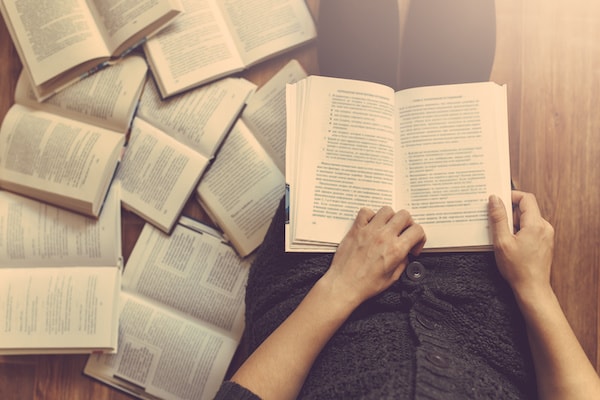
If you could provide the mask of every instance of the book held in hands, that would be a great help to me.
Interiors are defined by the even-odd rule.
[[[491,249],[492,239],[488,224],[487,205],[489,195],[495,194],[501,197],[507,207],[507,214],[512,217],[508,133],[506,87],[490,82],[412,88],[397,92],[381,84],[343,79],[313,76],[287,87],[287,116],[286,181],[289,185],[289,221],[286,227],[286,246],[288,251],[319,251],[332,252],[348,230],[361,206],[377,210],[383,206],[408,210],[416,222],[422,225],[427,236],[425,251],[471,251]]]

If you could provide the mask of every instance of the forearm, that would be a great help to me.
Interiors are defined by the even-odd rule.
[[[292,399],[296,398],[315,359],[329,340],[357,306],[357,302],[346,300],[348,296],[342,296],[327,278],[320,280],[310,291],[293,313],[272,333],[246,361],[234,375],[232,380],[245,387],[264,399]]]
[[[583,399],[600,398],[600,381],[596,372],[579,343],[566,318],[552,289],[548,288],[538,289],[536,294],[530,292],[525,295],[517,295],[517,300],[525,319],[531,349],[537,376],[540,399]]]

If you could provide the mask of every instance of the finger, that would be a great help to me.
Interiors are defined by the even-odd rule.
[[[367,225],[375,215],[375,212],[368,208],[364,207],[359,210],[355,220],[355,224],[362,227]]]
[[[379,210],[377,212],[372,218],[369,222],[378,226],[382,226],[386,224],[394,215],[395,213],[392,208],[388,206],[384,206]]]
[[[388,222],[388,224],[392,230],[392,234],[398,236],[409,226],[414,223],[412,217],[408,211],[404,210],[399,210],[401,211],[396,212]]]
[[[504,240],[512,235],[509,228],[507,215],[505,206],[502,200],[497,195],[493,195],[489,196],[488,209],[489,220],[494,244],[500,242],[498,241]]]
[[[533,194],[529,193],[514,191],[512,195],[513,201],[515,203],[518,205],[519,212],[519,224],[521,228],[542,218],[538,204],[536,199]]]
[[[399,237],[399,246],[402,258],[406,256],[410,253],[414,255],[419,255],[423,248],[426,242],[426,236],[424,231],[421,225],[417,224],[412,224],[405,229]]]
[[[426,235],[424,231],[421,226],[422,235],[416,245],[411,249],[410,253],[415,256],[416,256],[420,255],[423,250],[427,240]]]

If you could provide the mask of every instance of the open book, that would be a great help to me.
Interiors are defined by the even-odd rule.
[[[287,140],[286,180],[289,185],[289,221],[286,231],[287,250],[292,251],[333,251],[348,230],[360,207],[369,207],[376,210],[385,205],[410,211],[415,221],[423,226],[427,236],[426,251],[461,251],[491,249],[492,240],[488,225],[487,204],[489,194],[497,194],[507,206],[507,214],[512,217],[508,140],[506,87],[490,82],[414,88],[395,93],[391,88],[368,82],[314,76],[288,87],[287,96],[288,135]]]
[[[115,355],[91,355],[83,373],[140,398],[153,399],[212,399],[220,386],[238,345],[244,328],[244,300],[249,261],[241,259],[215,230],[183,216],[169,237],[149,223],[145,225],[128,261],[123,277],[123,290],[121,294],[119,352]]]
[[[0,321],[0,354],[86,353],[97,352],[115,352],[117,348],[118,318],[118,299],[120,291],[122,265],[121,246],[121,221],[118,194],[116,188],[109,193],[101,218],[96,219],[71,212],[8,192],[0,190],[0,275],[0,307],[2,314]]]
[[[183,11],[179,0],[145,0],[133,2],[109,2],[102,0],[80,0],[47,2],[0,0],[0,9],[28,77],[31,81],[36,98],[41,101],[62,89],[66,86],[92,73],[106,65],[109,61],[121,56],[166,25]]]
[[[153,73],[159,85],[161,94],[166,97],[243,70],[266,59],[303,44],[316,37],[316,29],[310,12],[304,0],[183,0],[186,12],[169,26],[144,44],[144,50]]]
[[[8,112],[0,128],[0,188],[11,191],[91,216],[98,216],[122,154],[125,138],[146,79],[147,65],[141,56],[129,56],[119,63],[71,86],[45,102],[37,103],[25,76],[21,74],[15,93],[15,103]]]
[[[213,220],[223,231],[241,256],[245,256],[253,252],[262,242],[281,198],[285,191],[285,179],[284,174],[286,129],[285,106],[285,84],[297,81],[307,76],[297,60],[292,60],[255,93],[250,98],[240,118],[216,155],[215,160],[201,180],[196,191],[196,198]]]
[[[256,86],[243,78],[227,78],[162,102],[153,80],[149,80],[142,95],[137,115],[134,119],[129,141],[125,155],[116,175],[122,186],[122,205],[165,232],[170,232],[190,196],[196,187],[204,171],[244,106],[247,98]]]

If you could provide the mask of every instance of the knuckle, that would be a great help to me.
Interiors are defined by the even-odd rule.
[[[361,216],[365,217],[369,217],[373,215],[373,211],[370,209],[366,207],[361,207],[358,212],[358,215]]]
[[[407,210],[403,209],[401,209],[395,214],[400,218],[409,222],[412,223],[413,220],[411,215]]]
[[[413,243],[413,240],[402,234],[394,243],[394,255],[397,257],[403,258],[407,256],[410,251],[416,243]]]
[[[394,210],[389,206],[384,206],[379,210],[379,214],[380,213],[386,216],[390,216],[394,214]]]

